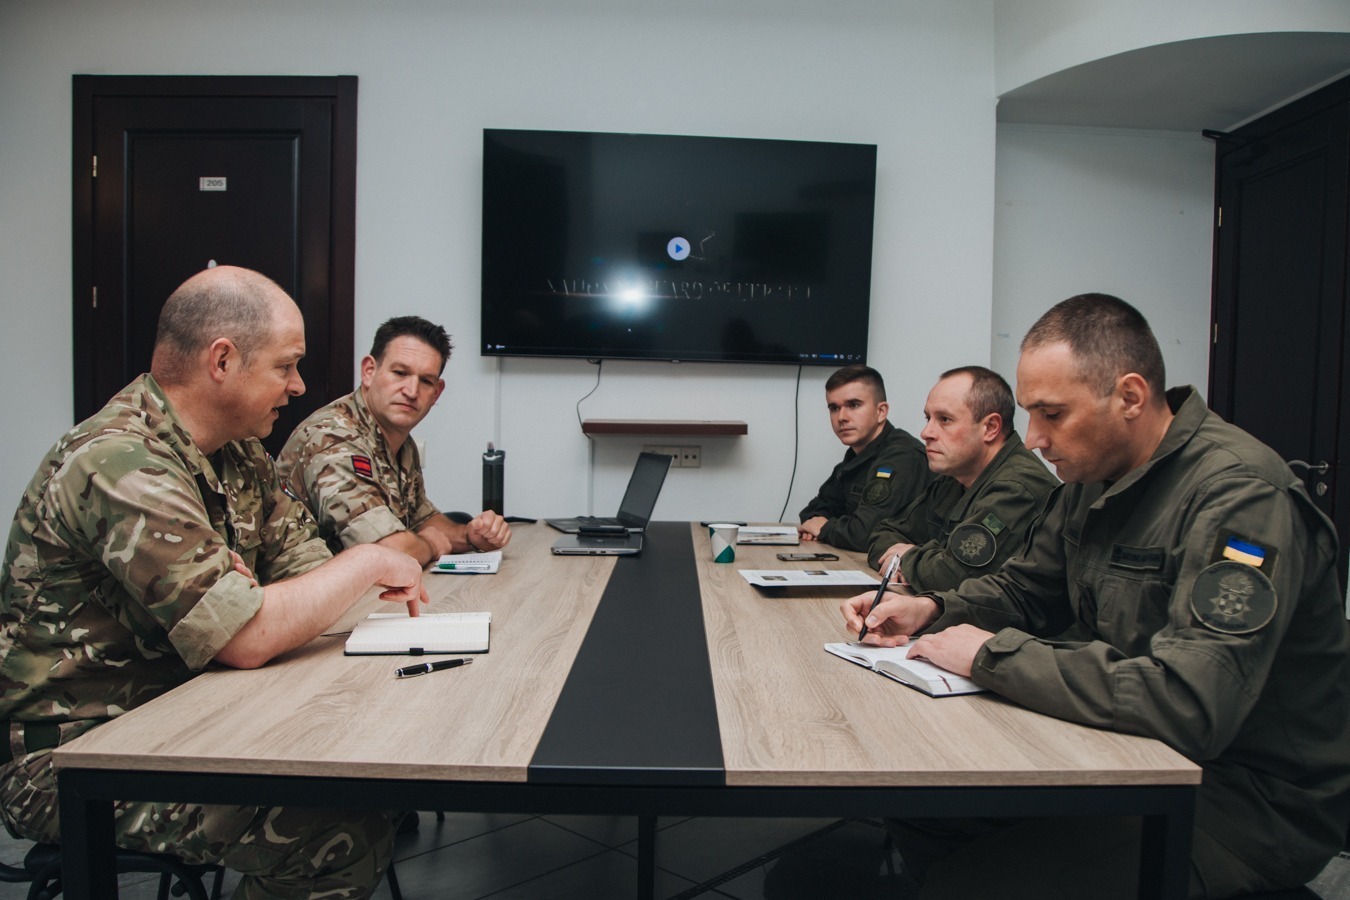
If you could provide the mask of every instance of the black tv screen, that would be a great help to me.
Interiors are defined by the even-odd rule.
[[[488,129],[483,132],[482,355],[792,363],[835,365],[866,361],[875,185],[876,145],[735,138]]]

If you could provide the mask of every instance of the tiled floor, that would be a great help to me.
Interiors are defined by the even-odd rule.
[[[418,832],[399,836],[396,869],[405,900],[477,900],[484,897],[494,900],[625,900],[634,896],[637,874],[637,820],[626,817],[607,817],[447,814],[444,821],[422,812]],[[880,823],[865,820],[665,818],[658,821],[656,896],[676,900],[695,897],[782,900],[816,900],[828,898],[911,900],[914,888],[902,872],[890,874],[883,855]],[[1350,855],[1342,855],[1311,886],[1322,900],[1350,900]],[[127,900],[154,900],[157,884],[146,876],[124,876],[120,895]],[[0,833],[0,860],[18,862],[27,848]],[[0,883],[0,900],[24,898],[26,886]],[[224,897],[228,897],[238,876],[226,875]],[[387,900],[390,896],[386,883],[375,896]]]

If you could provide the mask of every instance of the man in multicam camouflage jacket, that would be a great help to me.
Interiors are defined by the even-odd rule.
[[[280,408],[305,389],[296,367],[306,348],[301,312],[282,289],[254,271],[222,266],[195,275],[176,290],[162,310],[151,369],[57,443],[37,470],[14,517],[0,580],[0,716],[7,740],[0,742],[0,819],[17,836],[48,843],[59,840],[58,802],[50,749],[189,680],[213,661],[240,668],[256,667],[320,634],[372,585],[384,586],[383,599],[407,603],[411,614],[424,599],[420,567],[404,554],[374,545],[331,556],[304,507],[283,492],[258,438],[270,433]],[[389,814],[378,812],[121,802],[115,805],[116,843],[132,850],[175,853],[190,861],[218,863],[245,872],[235,898],[367,898],[378,884],[393,848]]]
[[[363,543],[377,543],[403,550],[424,566],[446,553],[491,551],[505,546],[510,539],[510,527],[500,515],[488,509],[464,525],[448,520],[427,497],[418,450],[409,433],[428,413],[446,387],[442,374],[452,348],[444,328],[414,315],[389,319],[377,330],[370,353],[361,362],[361,387],[311,414],[290,436],[278,460],[278,472],[287,488],[304,502],[319,524],[320,532],[334,552]]]

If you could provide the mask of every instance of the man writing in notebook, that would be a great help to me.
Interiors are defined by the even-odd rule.
[[[825,383],[826,399],[833,431],[848,450],[817,494],[800,513],[799,537],[804,541],[819,541],[848,550],[867,550],[869,535],[877,522],[900,511],[921,494],[931,478],[922,444],[913,436],[889,423],[885,387],[880,373],[864,365],[850,365],[834,372]]]
[[[900,582],[920,591],[951,589],[972,576],[996,571],[1003,562],[1022,551],[1034,523],[1058,481],[1012,431],[1014,404],[1011,388],[1001,376],[983,366],[970,366],[945,371],[929,394],[923,411],[927,422],[919,437],[925,444],[930,470],[937,475],[921,496],[896,516],[879,522],[870,536],[869,562],[883,571],[894,555],[900,555]]]
[[[489,509],[465,524],[452,522],[428,499],[416,443],[410,439],[411,430],[426,417],[446,386],[442,374],[453,347],[444,329],[414,315],[392,318],[378,328],[370,353],[361,361],[361,384],[357,390],[316,411],[295,429],[279,456],[278,469],[283,482],[312,512],[325,539],[334,550],[366,543],[377,543],[404,551],[424,566],[449,553],[491,551],[505,546],[512,536],[507,522]]]
[[[303,506],[283,492],[259,439],[269,434],[282,406],[305,389],[297,367],[306,349],[299,308],[278,286],[254,271],[222,266],[193,276],[173,293],[161,312],[151,368],[57,443],[37,470],[15,514],[0,580],[0,721],[0,815],[10,832],[38,842],[59,841],[58,804],[51,749],[188,681],[213,661],[237,668],[254,668],[317,637],[374,584],[384,587],[383,598],[415,605],[425,601],[420,568],[404,554],[372,545],[332,557]],[[389,815],[357,811],[124,802],[115,804],[114,838],[121,847],[219,864],[244,872],[236,898],[368,897],[378,884],[393,846]]]
[[[1024,338],[1017,376],[1017,400],[1030,414],[1026,445],[1039,450],[1066,483],[1024,555],[951,591],[887,599],[871,613],[855,599],[842,607],[846,624],[855,634],[866,618],[869,642],[889,645],[917,635],[912,652],[1046,715],[1161,740],[1203,767],[1193,832],[1190,896],[1219,898],[1303,885],[1342,847],[1350,815],[1350,643],[1336,568],[1336,534],[1291,470],[1274,451],[1212,414],[1192,387],[1166,390],[1158,343],[1141,314],[1117,298],[1092,293],[1068,299],[1045,314]],[[1133,897],[1140,841],[1137,818],[895,822],[893,828],[912,873],[924,881],[924,897]]]

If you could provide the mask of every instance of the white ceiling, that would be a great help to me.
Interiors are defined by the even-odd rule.
[[[998,121],[1009,122],[1172,130],[1228,129],[1350,71],[1350,33],[1301,32],[1245,34],[1200,38],[1139,49],[1076,66],[1023,85],[999,97]]]

